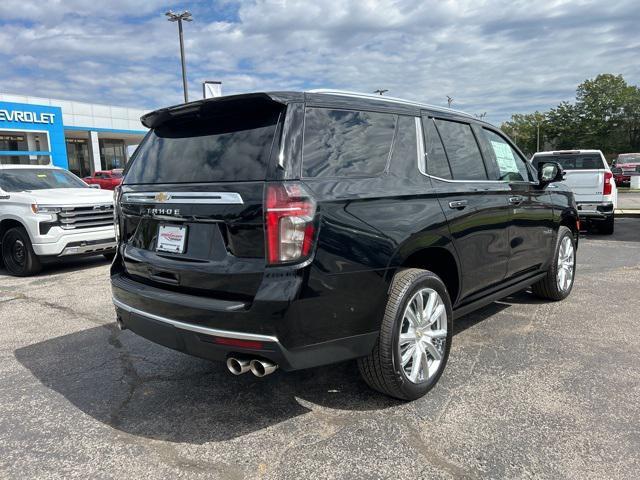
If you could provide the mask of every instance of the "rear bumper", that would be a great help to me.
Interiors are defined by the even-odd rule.
[[[605,220],[611,218],[614,213],[614,206],[612,202],[592,203],[587,202],[583,203],[578,202],[577,207],[578,214],[581,219],[592,220]]]
[[[142,284],[120,274],[111,276],[112,282],[113,301],[120,326],[161,345],[195,356],[216,361],[224,361],[230,355],[255,358],[264,358],[276,363],[285,371],[296,370],[334,363],[367,355],[372,349],[378,336],[377,332],[353,335],[307,345],[291,345],[291,333],[297,328],[287,313],[290,305],[296,303],[290,300],[284,304],[280,302],[254,301],[252,305],[243,302],[213,299],[172,292]]]

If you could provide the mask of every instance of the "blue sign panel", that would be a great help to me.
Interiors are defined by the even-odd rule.
[[[41,145],[39,151],[19,150],[0,150],[0,155],[49,155],[53,165],[68,169],[68,164],[63,124],[62,111],[60,107],[26,104],[0,101],[0,131],[5,131],[18,133],[35,132],[47,132],[49,145]]]

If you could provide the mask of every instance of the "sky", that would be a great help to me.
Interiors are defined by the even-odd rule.
[[[224,94],[269,90],[330,88],[369,92],[383,87],[393,96],[446,106],[448,95],[454,98],[452,107],[477,115],[485,113],[488,120],[498,124],[514,114],[550,109],[562,101],[573,101],[577,84],[600,73],[622,74],[629,83],[640,85],[640,0],[546,0],[540,1],[496,0],[313,0],[194,1],[148,0],[1,0],[0,5],[0,92],[41,96],[152,109],[182,102],[182,89],[177,24],[168,22],[163,12],[190,10],[195,21],[185,24],[185,43],[190,100],[201,98],[203,80],[222,80]]]

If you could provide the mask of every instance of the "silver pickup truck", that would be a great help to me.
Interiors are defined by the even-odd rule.
[[[613,234],[614,227],[615,210],[617,206],[617,188],[610,168],[604,156],[600,150],[563,150],[561,151],[549,151],[536,153],[531,160],[533,166],[537,168],[540,164],[551,161],[559,163],[566,173],[564,183],[573,191],[581,221],[588,227],[595,226],[601,234]]]

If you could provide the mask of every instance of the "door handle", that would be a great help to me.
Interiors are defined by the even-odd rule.
[[[456,209],[460,210],[464,209],[467,205],[467,201],[465,200],[460,200],[458,201],[453,201],[449,202],[449,207],[452,209]]]
[[[509,197],[509,203],[513,205],[518,205],[522,203],[525,199],[524,197],[520,196]]]

